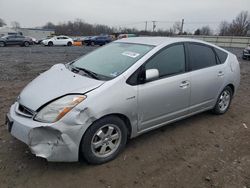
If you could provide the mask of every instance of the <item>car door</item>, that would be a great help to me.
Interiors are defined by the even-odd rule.
[[[95,45],[97,45],[101,44],[101,37],[96,37],[95,40]]]
[[[189,74],[186,70],[186,64],[185,49],[183,43],[175,44],[174,45],[168,46],[159,52],[148,61],[145,65],[145,70],[152,69],[159,69],[159,79],[141,84],[138,87],[138,118],[139,122],[138,126],[140,132],[146,129],[150,129],[154,127],[159,126],[167,122],[178,118],[183,116],[187,114],[188,112],[190,93],[190,79]]]
[[[188,65],[190,73],[191,90],[190,105],[190,113],[194,112],[201,111],[212,108],[216,101],[224,81],[224,75],[225,65],[219,63],[218,58],[213,48],[209,46],[198,43],[187,43],[188,47],[187,46],[189,57],[189,65]]]
[[[55,37],[55,40],[53,41],[54,45],[63,45],[62,42],[62,37]]]
[[[7,37],[6,40],[6,44],[9,45],[15,45],[16,43],[16,36],[15,35],[11,35]]]
[[[100,37],[99,44],[100,45],[104,45],[105,43],[105,37]]]
[[[65,37],[62,37],[61,44],[62,45],[67,45],[68,41],[69,43],[69,38]]]
[[[25,37],[20,35],[17,35],[16,38],[15,42],[17,43],[15,44],[22,45],[23,44]]]

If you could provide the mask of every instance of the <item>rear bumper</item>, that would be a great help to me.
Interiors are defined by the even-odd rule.
[[[52,124],[48,124],[35,121],[31,118],[24,117],[16,113],[15,109],[16,103],[11,106],[10,111],[7,116],[9,120],[9,131],[14,137],[28,145],[32,153],[39,157],[45,158],[49,161],[65,162],[69,162],[78,161],[79,146],[81,139],[82,135],[80,134],[82,129],[82,125],[67,125],[62,122]]]

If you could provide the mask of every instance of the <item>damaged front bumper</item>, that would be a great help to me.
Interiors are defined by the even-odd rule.
[[[32,153],[39,157],[45,158],[49,161],[65,162],[69,162],[78,161],[79,153],[79,147],[83,133],[86,131],[86,126],[79,124],[67,124],[61,121],[51,124],[47,123],[43,123],[35,121],[31,118],[24,117],[16,113],[15,109],[18,104],[17,102],[12,105],[10,111],[7,116],[8,122],[8,129],[11,134],[18,139],[28,145]]]

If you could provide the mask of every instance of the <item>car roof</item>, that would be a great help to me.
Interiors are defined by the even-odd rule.
[[[212,44],[199,40],[189,38],[179,37],[132,37],[130,38],[124,38],[116,41],[116,42],[131,43],[142,44],[146,45],[150,45],[157,46],[170,44],[178,42],[195,42],[202,43],[214,46]]]

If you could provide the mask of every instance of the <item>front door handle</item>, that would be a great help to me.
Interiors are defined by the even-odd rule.
[[[181,88],[186,88],[190,85],[189,81],[182,81],[180,85]]]

